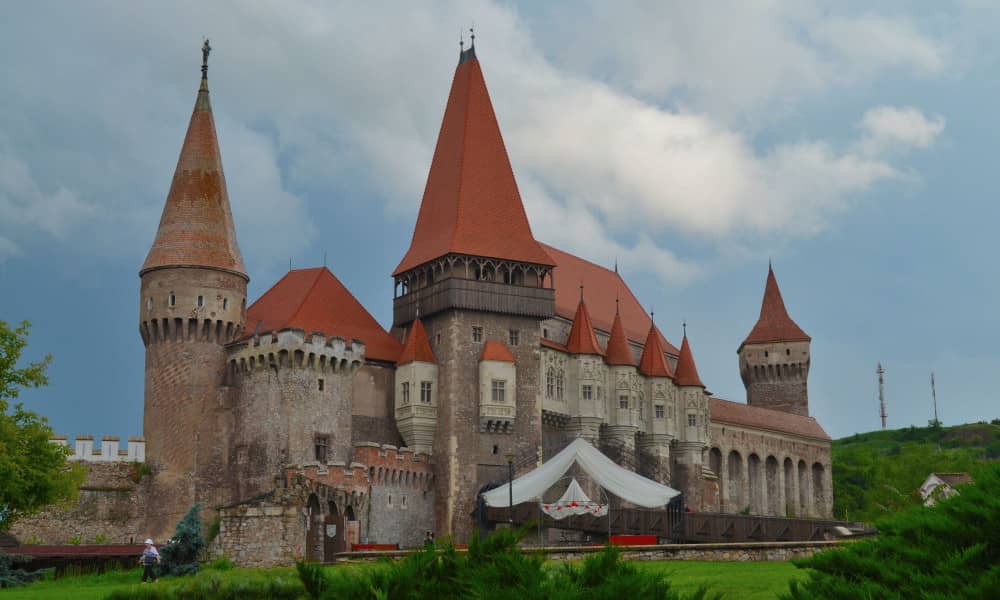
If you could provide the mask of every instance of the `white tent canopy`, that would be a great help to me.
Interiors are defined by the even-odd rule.
[[[551,517],[557,520],[576,515],[587,514],[598,517],[608,514],[608,504],[591,500],[582,489],[575,478],[572,478],[570,483],[565,492],[558,501],[551,503],[541,503],[541,510]]]
[[[639,475],[618,465],[583,439],[577,438],[548,462],[508,484],[483,493],[484,502],[491,507],[506,507],[510,501],[510,490],[512,486],[513,504],[541,498],[544,492],[559,480],[576,463],[595,482],[609,492],[631,503],[648,508],[656,508],[664,506],[680,492]]]

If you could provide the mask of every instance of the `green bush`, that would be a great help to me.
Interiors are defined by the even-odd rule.
[[[30,557],[8,554],[0,550],[0,588],[6,588],[18,586],[29,583],[36,580],[42,579],[52,569],[31,572],[16,568],[16,566],[30,561]]]
[[[846,547],[821,553],[795,563],[799,567],[813,569],[808,580],[800,585],[793,581],[786,599],[794,600],[867,598],[872,600],[903,598],[948,599],[994,599],[1000,586],[1000,484],[1000,464],[992,463],[972,473],[977,483],[960,487],[960,493],[931,507],[915,507],[878,522],[879,537],[850,544]]]
[[[199,568],[199,559],[205,546],[201,533],[200,505],[195,504],[177,525],[171,543],[160,548],[161,560],[161,574],[166,575],[184,575],[196,573]]]
[[[207,569],[194,577],[170,580],[162,580],[154,585],[134,586],[130,589],[114,591],[107,596],[107,600],[271,600],[295,600],[303,596],[303,586],[294,576],[283,575],[275,576],[263,572],[245,571],[216,571]]]

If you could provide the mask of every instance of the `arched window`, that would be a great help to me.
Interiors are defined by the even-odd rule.
[[[546,398],[551,399],[554,397],[555,381],[555,370],[553,367],[549,367],[546,374]]]
[[[564,372],[560,369],[557,374],[556,381],[556,394],[557,400],[562,401],[564,398],[564,386],[565,388]]]

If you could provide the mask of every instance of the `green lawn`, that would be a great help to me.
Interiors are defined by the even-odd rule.
[[[650,561],[637,563],[641,568],[659,571],[668,577],[678,591],[690,592],[705,584],[711,591],[723,593],[730,600],[747,600],[776,598],[778,593],[787,591],[789,579],[802,579],[807,575],[790,563],[780,562],[713,562],[691,561]],[[111,591],[138,588],[142,570],[137,568],[129,571],[115,571],[99,575],[85,575],[40,582],[19,588],[0,590],[0,600],[29,599],[58,599],[101,600]],[[203,570],[201,577],[206,573],[221,573],[227,578],[237,578],[262,574],[295,578],[294,568],[277,568],[265,570],[252,570],[236,569],[222,572]],[[163,579],[155,584],[145,585],[168,586],[172,584],[171,579]],[[351,566],[331,568],[357,568]]]

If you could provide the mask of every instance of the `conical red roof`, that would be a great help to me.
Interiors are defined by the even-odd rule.
[[[705,387],[699,377],[692,352],[686,334],[683,338],[675,373],[674,378],[676,385],[681,386],[694,386]]]
[[[605,358],[608,365],[635,365],[634,358],[622,325],[620,314],[616,312],[607,346]]]
[[[580,300],[566,344],[568,352],[576,354],[591,354],[604,355],[597,340],[586,304],[581,296]]]
[[[139,274],[162,267],[193,266],[214,268],[240,274],[248,279],[237,241],[209,97],[207,78],[203,77],[189,125],[155,239]]]
[[[394,272],[394,276],[450,252],[550,265],[553,261],[534,238],[526,216],[481,69],[474,48],[462,53],[453,81],[410,247]]]
[[[421,320],[418,317],[413,323],[404,343],[403,349],[399,356],[397,364],[402,365],[412,362],[418,362],[435,363],[436,361],[432,350],[424,327]]]
[[[673,377],[668,363],[665,357],[665,353],[660,341],[661,335],[653,322],[650,327],[645,343],[639,365],[639,371],[644,375],[651,377]]]
[[[783,341],[810,341],[811,339],[789,316],[784,304],[773,270],[770,265],[759,319],[740,347],[746,344],[750,344]]]
[[[307,333],[320,332],[328,336],[339,336],[348,341],[358,339],[365,344],[365,356],[370,359],[393,362],[399,358],[402,348],[398,341],[382,328],[374,318],[339,280],[326,267],[291,270],[247,309],[247,322],[245,333],[249,335],[255,332],[276,331],[287,328],[299,328]]]

